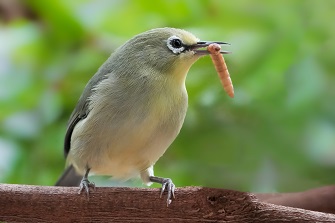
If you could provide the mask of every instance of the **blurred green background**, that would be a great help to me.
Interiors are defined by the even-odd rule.
[[[171,177],[177,186],[198,185],[259,192],[296,191],[335,183],[335,25],[335,1],[290,0],[262,1],[177,0],[135,1],[84,0],[80,1],[53,0],[0,0],[0,182],[5,183],[53,185],[64,168],[63,143],[67,121],[86,83],[114,49],[136,34],[152,28],[169,26],[188,30],[203,40],[227,41],[233,45],[223,48],[234,53],[225,57],[235,88],[235,98],[231,99],[225,94],[209,57],[203,58],[193,65],[188,75],[186,83],[189,95],[189,108],[184,125],[179,136],[161,159],[155,165],[156,176]],[[112,184],[97,177],[98,185]],[[142,185],[136,181],[130,181],[130,185]]]

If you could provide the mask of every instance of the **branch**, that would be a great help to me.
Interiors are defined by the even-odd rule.
[[[325,222],[335,222],[335,215],[295,208],[276,205],[259,201],[256,196],[250,193],[221,189],[217,189],[198,187],[176,188],[176,198],[167,208],[165,199],[159,199],[159,189],[125,188],[106,188],[100,187],[90,193],[89,201],[84,194],[78,195],[78,188],[17,185],[0,184],[0,221],[13,222],[107,222],[210,222],[308,222],[312,221]]]
[[[330,213],[335,214],[335,186],[325,186],[319,188],[311,189],[303,192],[289,193],[284,193],[262,194],[256,194],[257,197],[260,201],[274,204],[305,209],[315,211]]]

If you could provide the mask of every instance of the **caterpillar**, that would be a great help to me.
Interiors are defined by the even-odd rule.
[[[207,47],[207,49],[209,52],[214,65],[222,84],[224,89],[228,95],[232,98],[234,97],[234,90],[232,82],[227,66],[223,57],[220,53],[221,47],[219,44],[213,43]]]

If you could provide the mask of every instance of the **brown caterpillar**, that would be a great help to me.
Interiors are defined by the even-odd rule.
[[[210,53],[210,55],[216,70],[218,74],[224,89],[228,95],[232,98],[234,97],[234,90],[231,78],[230,77],[227,66],[223,57],[220,53],[221,47],[219,44],[213,43],[208,46],[207,49]]]

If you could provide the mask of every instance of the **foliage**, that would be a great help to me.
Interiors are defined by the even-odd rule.
[[[11,183],[53,185],[65,166],[62,149],[67,120],[88,80],[114,49],[136,34],[152,28],[169,26],[186,29],[197,35],[200,39],[226,41],[233,44],[225,49],[233,51],[226,58],[235,88],[235,98],[231,99],[224,93],[209,57],[200,60],[191,68],[187,80],[187,87],[189,94],[189,108],[183,128],[177,139],[155,166],[156,175],[171,177],[177,186],[196,185],[212,186],[255,191],[293,191],[335,183],[335,105],[334,101],[335,41],[334,17],[335,1],[287,1],[216,1],[167,0],[147,1],[98,1],[32,0],[17,4],[26,12],[23,16],[8,20],[0,19],[0,160],[1,182]]]

